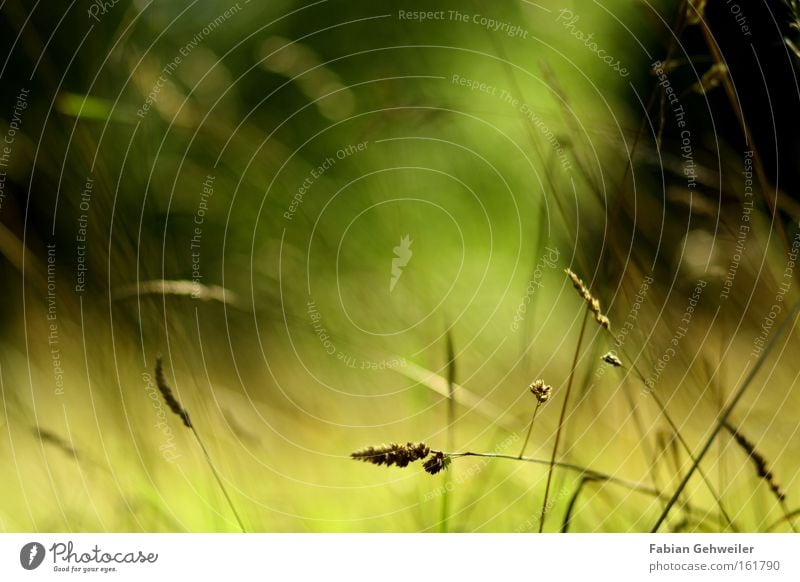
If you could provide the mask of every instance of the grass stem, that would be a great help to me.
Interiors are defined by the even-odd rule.
[[[528,427],[527,433],[520,452],[518,458],[522,458],[530,438],[536,417],[538,411],[542,403],[537,402],[536,406],[532,415],[530,423]]]
[[[570,371],[565,396],[560,415],[551,457],[543,500],[542,511],[539,524],[539,533],[543,532],[547,509],[548,498],[558,449],[559,442],[565,418],[572,386],[588,319],[589,314],[589,310],[585,309],[584,315],[573,361]]]
[[[229,494],[211,458],[209,453],[201,439],[195,428],[191,427],[192,432],[204,455],[207,463],[211,470],[233,514],[242,533],[247,533],[241,518],[237,511]]]

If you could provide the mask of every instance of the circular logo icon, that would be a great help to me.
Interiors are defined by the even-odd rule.
[[[30,542],[23,546],[20,552],[20,562],[23,568],[27,570],[33,570],[40,566],[45,557],[45,549],[43,545],[37,542]]]

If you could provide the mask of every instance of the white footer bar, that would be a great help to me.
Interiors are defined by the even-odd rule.
[[[607,579],[622,582],[731,579],[780,582],[800,580],[800,536],[789,534],[544,534],[142,534],[4,534],[0,536],[0,580],[108,580],[121,581],[186,580],[193,575],[200,580],[221,579],[225,582],[244,580],[314,580],[358,582],[425,580],[492,582],[510,576],[541,580]]]

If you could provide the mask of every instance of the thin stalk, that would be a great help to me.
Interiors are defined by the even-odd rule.
[[[580,333],[568,380],[565,396],[560,415],[550,462],[543,501],[542,510],[539,527],[539,533],[543,532],[549,494],[559,443],[567,408],[573,382],[583,339],[590,310],[586,309],[585,311]]]
[[[240,517],[224,484],[211,458],[209,453],[193,425],[191,430],[200,447],[213,474],[243,534],[247,532]]]
[[[560,461],[555,461],[553,465],[559,468],[577,472],[582,475],[587,476],[599,481],[603,481],[621,486],[633,491],[635,491],[655,497],[666,499],[666,495],[655,489],[642,483],[631,481],[579,465]],[[520,457],[516,455],[497,453],[485,453],[468,451],[452,453],[441,452],[452,459],[467,457],[477,457],[484,458],[505,459],[530,463],[550,466],[551,461],[532,457]]]
[[[527,432],[522,448],[518,457],[520,459],[522,459],[526,448],[530,438],[534,424],[536,416],[541,404],[537,401]]]

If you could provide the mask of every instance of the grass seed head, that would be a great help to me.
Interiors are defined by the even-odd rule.
[[[424,468],[427,473],[434,475],[448,468],[452,459],[447,455],[441,452],[437,451],[423,464]]]
[[[163,371],[162,359],[160,355],[156,359],[155,377],[157,386],[165,402],[173,413],[180,417],[184,425],[188,428],[193,428],[188,412],[183,407],[177,399],[171,389],[166,382]]]
[[[780,502],[786,500],[786,495],[784,491],[773,474],[768,468],[768,464],[766,458],[757,450],[752,442],[728,422],[722,425],[727,429],[737,444],[748,454],[754,465],[758,477],[765,481],[771,491]]]
[[[606,329],[610,330],[610,321],[608,317],[601,312],[600,300],[594,297],[584,283],[570,268],[564,270],[572,282],[575,288],[586,302],[597,323]]]
[[[529,386],[529,389],[536,398],[539,405],[544,404],[550,399],[552,392],[552,387],[544,383],[543,379],[538,379]]]
[[[369,447],[352,453],[351,458],[373,464],[390,466],[405,467],[412,462],[425,458],[430,453],[430,449],[424,442],[417,443],[409,442],[404,445],[396,443],[374,447]]]

